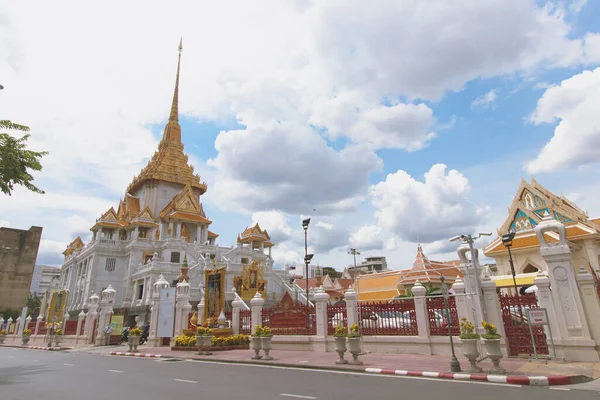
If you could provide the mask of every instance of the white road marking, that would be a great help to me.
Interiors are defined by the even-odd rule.
[[[290,394],[282,393],[284,394],[280,394],[280,396],[288,397],[299,398],[305,399],[309,399],[313,400],[318,398],[317,397],[309,396],[300,395]]]
[[[569,391],[572,390],[568,388],[554,387],[549,387],[549,389],[554,390],[565,391]]]
[[[308,361],[299,361],[298,364],[304,364],[310,362]]]
[[[35,359],[31,360],[34,362],[39,362],[39,360]]]
[[[74,364],[66,363],[63,364],[66,366],[74,366]]]
[[[411,376],[393,375],[377,374],[361,372],[343,371],[331,371],[311,369],[292,367],[288,367],[256,364],[234,363],[230,363],[214,361],[194,360],[184,360],[190,362],[213,364],[231,366],[235,365],[245,367],[257,367],[271,369],[295,370],[300,371],[318,373],[326,373],[344,375],[355,375],[372,377],[377,378],[408,379],[416,379],[432,381],[443,383],[473,384],[497,386],[520,388],[523,386],[522,385],[510,384],[505,384],[481,381],[473,381],[457,380],[433,378]]]
[[[117,370],[107,370],[110,372],[119,373],[123,373],[123,371]]]
[[[199,382],[190,380],[179,379],[174,379],[175,381],[187,383],[191,383],[195,384]]]

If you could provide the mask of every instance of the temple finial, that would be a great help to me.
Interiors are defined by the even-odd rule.
[[[163,142],[171,143],[181,145],[181,129],[178,122],[178,94],[180,71],[181,58],[181,54],[183,49],[182,42],[182,37],[178,47],[178,61],[175,85],[171,109],[168,122],[165,128],[163,136]]]

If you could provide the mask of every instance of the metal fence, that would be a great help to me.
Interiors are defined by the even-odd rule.
[[[358,304],[360,326],[363,335],[395,335],[414,336],[418,335],[418,328],[414,300],[411,298],[395,300],[391,302],[363,302]]]
[[[336,326],[341,325],[348,329],[347,318],[347,307],[344,305],[328,305],[327,307],[328,335],[333,335]]]
[[[452,325],[451,329],[453,336],[458,336],[460,332],[459,320],[456,308],[456,300],[454,296],[450,296],[448,300],[448,309],[446,309],[444,298],[440,296],[426,298],[430,331],[431,336],[449,336],[449,330],[448,326],[451,321]]]

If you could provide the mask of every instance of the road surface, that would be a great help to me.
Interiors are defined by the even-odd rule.
[[[253,400],[282,400],[305,399],[341,400],[358,399],[370,400],[407,398],[412,399],[437,399],[454,400],[475,399],[498,400],[556,400],[575,399],[579,400],[598,399],[598,393],[574,388],[513,386],[430,379],[407,378],[401,377],[253,365],[226,364],[215,362],[182,361],[111,356],[83,353],[52,352],[26,349],[0,348],[0,400],[29,400],[33,399],[64,400],[101,400],[112,399],[159,400],[191,399],[222,400],[242,399]]]

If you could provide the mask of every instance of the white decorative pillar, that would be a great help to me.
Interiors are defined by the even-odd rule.
[[[538,289],[535,293],[539,307],[547,310],[549,320],[550,328],[545,327],[545,332],[548,339],[550,341],[550,329],[552,332],[552,337],[555,343],[560,342],[561,338],[554,302],[550,288],[550,280],[547,275],[540,271],[534,279],[534,284]]]
[[[153,286],[151,305],[150,327],[149,338],[153,340],[157,340],[158,318],[159,309],[160,291],[163,289],[169,288],[169,283],[165,279],[163,275],[160,275],[158,279]]]
[[[21,316],[19,316],[16,320],[16,324],[14,334],[15,338],[19,333],[19,328],[21,324]]]
[[[471,253],[469,244],[465,243],[456,250],[460,260],[460,267],[463,272],[464,276],[465,302],[470,316],[466,318],[474,324],[481,334],[484,330],[481,326],[482,321],[486,319],[485,310],[483,304],[482,292],[479,279],[481,275],[481,268],[478,261],[478,249],[474,248],[473,254],[470,254],[470,260],[467,256],[467,253]]]
[[[353,286],[350,286],[344,295],[345,300],[346,304],[347,314],[347,324],[349,329],[351,325],[358,324],[358,307],[357,300],[358,294],[354,291]]]
[[[190,286],[188,282],[184,280],[183,282],[178,283],[176,288],[177,292],[175,324],[175,336],[181,335],[188,325],[188,317],[192,307],[189,301],[190,297]]]
[[[100,312],[99,316],[98,321],[96,340],[95,345],[101,345],[104,343],[105,335],[103,330],[110,322],[113,312],[114,298],[115,300],[116,293],[115,289],[110,285],[101,293],[100,306]]]
[[[0,316],[0,330],[4,329],[3,328],[4,322],[5,322],[4,318]]]
[[[84,334],[87,338],[88,343],[92,343],[95,336],[95,332],[94,325],[97,319],[98,314],[99,296],[92,291],[92,293],[88,300],[88,311],[86,315],[86,321],[85,325]]]
[[[199,324],[203,324],[205,319],[204,313],[205,307],[205,297],[204,286],[201,282],[199,285],[200,293],[200,301],[197,306],[198,322]]]
[[[459,277],[457,277],[452,287],[455,295],[456,307],[459,320],[465,318],[471,322],[474,323],[470,314],[466,300],[465,290],[465,286],[463,280]]]
[[[481,277],[481,285],[485,309],[485,313],[487,317],[487,322],[494,324],[497,328],[498,333],[504,337],[505,335],[500,303],[497,291],[497,285],[491,278],[489,267],[485,265]]]
[[[316,291],[314,299],[315,303],[316,321],[316,333],[317,337],[325,338],[328,333],[328,329],[327,306],[330,297],[321,286]]]
[[[66,329],[66,325],[67,321],[70,317],[69,313],[67,311],[63,317],[62,326],[63,334],[65,334]]]
[[[43,321],[43,317],[40,313],[36,319],[36,323],[34,335],[37,336],[39,332],[39,327],[42,321]]]
[[[252,322],[251,331],[253,333],[256,326],[262,327],[262,309],[265,301],[262,297],[258,291],[255,295],[250,301],[251,305],[251,310],[252,314],[251,321]]]
[[[29,329],[29,326],[32,320],[32,319],[31,315],[28,315],[25,321],[25,324],[24,329]]]
[[[85,321],[86,314],[82,309],[81,311],[78,315],[78,319],[77,326],[76,336],[81,336],[82,334],[81,329],[84,319]]]
[[[552,297],[554,302],[559,331],[564,347],[564,356],[566,361],[583,361],[596,362],[600,361],[598,354],[594,349],[595,343],[591,338],[576,280],[571,260],[571,251],[567,242],[565,226],[548,215],[535,227],[535,232],[541,245],[540,253],[547,265],[552,292]],[[545,237],[546,232],[558,233],[559,239],[558,243],[548,243]]]
[[[413,286],[411,290],[413,294],[417,324],[418,328],[418,336],[422,338],[430,338],[430,330],[427,304],[425,296],[426,292],[426,288],[417,280]]]
[[[576,277],[578,284],[583,305],[585,316],[588,322],[591,335],[597,345],[600,345],[600,303],[595,285],[595,281],[593,275],[585,269],[585,267],[581,266],[578,274]]]
[[[233,287],[232,292],[234,296],[234,300],[232,302],[232,323],[233,335],[239,334],[240,328],[240,311],[243,306],[243,300],[237,294],[236,289]]]

